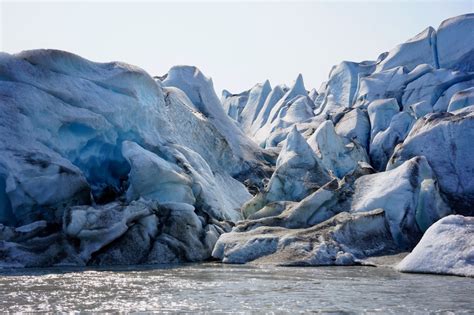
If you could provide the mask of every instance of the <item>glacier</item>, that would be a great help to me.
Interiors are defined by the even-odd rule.
[[[301,73],[292,84],[272,84],[267,80],[239,93],[224,90],[219,98],[211,79],[194,66],[174,66],[165,75],[153,77],[140,68],[121,62],[97,63],[65,51],[43,49],[26,51],[14,54],[0,52],[0,268],[176,263],[216,260],[228,263],[291,265],[345,265],[362,264],[369,258],[411,252],[396,268],[410,272],[430,272],[472,276],[474,268],[470,247],[474,197],[474,41],[470,40],[474,26],[474,13],[446,19],[437,29],[430,27],[375,59],[360,62],[344,61],[330,69],[328,80],[318,88],[307,88]]]

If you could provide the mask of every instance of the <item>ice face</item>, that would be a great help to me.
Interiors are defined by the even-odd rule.
[[[321,90],[318,91],[319,94],[315,102],[318,107],[317,114],[322,114],[334,112],[338,107],[343,107],[347,108],[352,106],[358,89],[359,89],[359,79],[372,73],[375,66],[375,62],[367,62],[357,63],[344,61],[340,64],[331,70],[328,81]]]
[[[120,195],[125,188],[130,166],[122,151],[122,142],[132,141],[153,151],[169,143],[180,144],[203,156],[212,169],[224,177],[234,176],[251,168],[258,168],[260,149],[244,136],[226,117],[209,81],[198,69],[192,68],[191,78],[186,77],[187,84],[192,87],[199,87],[199,94],[186,93],[175,88],[163,88],[141,69],[121,63],[100,64],[91,62],[71,54],[57,51],[39,50],[14,55],[2,54],[0,59],[2,77],[7,78],[0,83],[3,104],[0,128],[4,139],[10,139],[2,142],[1,176],[2,180],[2,222],[27,223],[37,219],[60,220],[61,213],[55,210],[48,212],[48,208],[63,208],[73,204],[86,204],[91,202],[89,195],[90,190],[96,202],[107,202]],[[186,76],[189,70],[178,68],[171,71],[163,85],[177,81],[182,71]],[[203,117],[204,112],[210,114],[211,118]],[[182,128],[186,128],[191,132],[182,132]],[[183,89],[193,89],[184,84]]]
[[[215,127],[220,134],[225,138],[234,154],[250,161],[254,159],[259,150],[257,146],[244,135],[243,131],[233,124],[225,113],[219,100],[214,90],[212,80],[204,76],[202,72],[195,67],[187,66],[174,66],[168,73],[167,77],[163,82],[163,86],[168,87],[175,87],[183,91],[187,96],[191,102]]]
[[[388,164],[387,169],[394,169],[404,161],[418,155],[422,155],[426,157],[438,179],[440,188],[449,200],[452,206],[459,213],[468,215],[472,214],[472,205],[474,193],[474,183],[472,179],[474,172],[474,166],[469,158],[472,154],[472,138],[474,134],[474,111],[468,107],[462,112],[432,114],[418,120],[401,146],[396,149]]]
[[[358,162],[368,162],[368,158],[364,149],[353,143],[346,145],[341,137],[337,135],[333,124],[329,119],[319,126],[312,136],[309,137],[308,142],[311,147],[321,160],[322,165],[333,174],[337,177],[341,178],[355,170],[358,166]]]
[[[144,149],[134,142],[124,141],[122,144],[122,154],[129,163],[131,167],[129,178],[130,184],[126,194],[129,201],[135,200],[141,197],[151,200],[155,200],[163,203],[168,202],[178,202],[192,205],[196,202],[192,189],[192,179],[184,173],[184,171],[175,164],[167,161],[153,153]]]
[[[263,84],[259,84],[254,87],[250,90],[247,102],[240,116],[240,120],[243,130],[249,130],[251,134],[254,129],[253,126],[257,117],[260,113],[265,102],[267,97],[272,90],[268,80]]]
[[[306,141],[301,135],[296,128],[293,128],[285,141],[276,163],[276,168],[268,184],[263,191],[258,194],[244,205],[242,209],[244,216],[248,216],[256,212],[262,208],[268,203],[276,201],[299,201],[313,191],[325,184],[331,179],[328,173],[320,163],[316,155]]]
[[[460,109],[470,106],[474,103],[474,87],[472,87],[455,93],[451,98],[448,107],[448,112],[453,112]]]
[[[385,58],[377,65],[377,71],[380,71],[400,66],[403,66],[411,70],[420,64],[428,64],[436,68],[438,67],[438,60],[436,42],[436,32],[432,27],[428,27],[418,35],[404,43],[399,45],[389,52]]]
[[[305,88],[302,75],[300,74],[291,87],[287,91],[279,90],[269,95],[268,100],[263,106],[265,114],[261,118],[261,122],[266,121],[255,133],[253,137],[257,143],[258,143],[262,146],[273,146],[268,144],[268,140],[273,133],[277,132],[283,128],[293,126],[285,121],[288,112],[291,107],[291,105],[298,97],[303,96],[307,97],[307,92]],[[307,104],[302,107],[306,107],[306,113],[300,113],[295,115],[291,115],[292,109],[288,117],[289,120],[300,122],[313,115],[308,107],[312,106]],[[284,140],[285,137],[279,140],[277,144]],[[281,96],[281,92],[286,92]],[[301,102],[298,103],[302,106]]]
[[[450,68],[465,71],[474,71],[474,65],[473,61],[474,57],[474,42],[468,39],[473,37],[474,19],[474,14],[471,13],[451,18],[442,22],[439,27],[437,33],[437,48],[440,68]]]
[[[376,208],[381,208],[385,210],[392,234],[398,244],[409,248],[416,243],[421,235],[421,228],[426,228],[427,221],[431,224],[444,215],[450,214],[451,210],[440,195],[437,185],[433,184],[435,176],[425,157],[414,157],[393,170],[360,177],[354,183],[355,189],[351,204],[352,211],[367,211]],[[426,193],[431,197],[432,203],[426,202]]]
[[[373,140],[371,141],[369,154],[374,168],[378,170],[384,170],[397,145],[405,140],[415,121],[415,119],[408,112],[401,112],[393,116],[388,127],[384,130],[376,134]]]

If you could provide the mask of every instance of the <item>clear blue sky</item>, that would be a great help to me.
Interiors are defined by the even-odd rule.
[[[120,60],[140,66],[153,75],[162,75],[174,64],[196,65],[207,75],[212,77],[218,94],[223,87],[233,92],[239,92],[267,79],[273,84],[291,83],[299,72],[303,74],[307,89],[318,87],[325,80],[332,66],[344,60],[358,61],[376,58],[381,53],[408,39],[430,25],[436,28],[441,21],[449,17],[474,11],[473,1],[356,1],[336,2],[332,1],[306,2],[196,2],[102,2],[17,2],[0,0],[1,20],[0,50],[11,53],[37,48],[53,48],[71,51],[94,61]]]

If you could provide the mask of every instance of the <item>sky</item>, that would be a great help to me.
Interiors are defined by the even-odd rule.
[[[327,77],[332,66],[344,60],[359,61],[376,59],[379,54],[390,49],[412,37],[430,25],[437,28],[444,19],[457,15],[474,12],[474,0],[462,1],[451,0],[441,1],[309,1],[302,2],[248,1],[221,1],[217,2],[181,1],[166,2],[158,1],[135,2],[119,1],[85,1],[81,2],[61,1],[50,2],[38,1],[31,2],[0,0],[0,50],[9,53],[38,48],[51,48],[69,51],[98,62],[121,61],[140,66],[152,75],[164,75],[173,64],[197,65],[205,75],[212,77],[218,96],[224,87],[234,94],[250,88],[255,84],[269,79],[272,85],[284,83],[290,84],[301,72],[307,89],[318,88]]]

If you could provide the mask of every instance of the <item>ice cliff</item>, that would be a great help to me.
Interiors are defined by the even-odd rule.
[[[328,80],[318,89],[308,91],[300,74],[291,85],[271,85],[268,80],[236,95],[224,89],[220,99],[215,93],[212,81],[194,66],[174,66],[165,76],[154,79],[141,69],[124,63],[96,63],[67,52],[52,50],[36,50],[0,56],[0,267],[169,263],[215,259],[230,263],[267,263],[283,265],[354,265],[368,257],[414,250],[399,266],[399,270],[473,275],[474,265],[465,237],[472,239],[469,221],[474,214],[474,141],[474,14],[468,14],[446,20],[436,29],[430,27],[373,61],[353,62],[345,61],[331,69]],[[448,250],[441,260],[429,250],[433,245]],[[444,236],[452,233],[452,242]]]
[[[269,168],[265,155],[226,115],[209,79],[195,67],[173,67],[164,82],[157,82],[141,69],[122,63],[93,63],[73,54],[51,50],[35,50],[13,55],[2,53],[0,57],[0,133],[2,137],[0,144],[0,220],[3,225],[0,234],[3,266],[36,266],[62,264],[119,263],[136,263],[202,260],[208,258],[218,236],[230,227],[228,222],[239,221],[241,205],[252,196],[242,182],[251,182]],[[16,227],[45,222],[26,233]],[[141,254],[133,255],[128,251],[136,251],[138,246]]]

